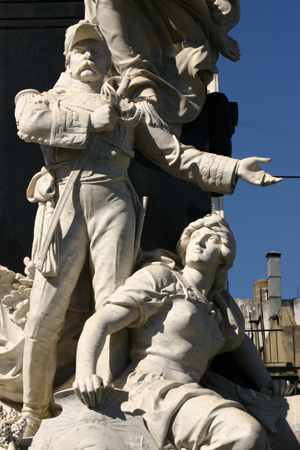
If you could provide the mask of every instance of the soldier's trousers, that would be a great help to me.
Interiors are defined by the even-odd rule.
[[[127,180],[117,180],[99,184],[79,183],[75,185],[73,192],[68,200],[60,219],[59,228],[61,235],[59,253],[59,272],[57,276],[52,278],[45,278],[38,270],[35,277],[30,300],[30,311],[27,325],[23,367],[24,375],[24,413],[30,415],[31,411],[37,417],[44,418],[51,400],[53,380],[56,368],[56,348],[64,323],[71,296],[87,258],[89,259],[96,310],[111,295],[118,286],[122,285],[133,269],[136,217],[132,192]]]

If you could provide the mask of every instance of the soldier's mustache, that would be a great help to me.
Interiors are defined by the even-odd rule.
[[[88,59],[84,60],[83,60],[79,66],[78,71],[79,72],[80,72],[85,69],[88,68],[95,72],[97,74],[99,74],[99,72],[96,67],[93,61]]]

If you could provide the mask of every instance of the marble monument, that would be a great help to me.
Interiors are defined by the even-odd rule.
[[[140,249],[140,241],[146,202],[141,203],[128,177],[128,167],[136,149],[171,175],[197,185],[203,190],[225,194],[233,194],[239,178],[253,185],[266,186],[282,181],[263,171],[258,164],[270,162],[268,158],[251,157],[240,160],[213,154],[180,142],[181,126],[198,116],[205,101],[207,85],[215,71],[218,52],[235,62],[240,56],[239,46],[227,33],[239,20],[239,2],[234,0],[169,2],[86,0],[86,18],[67,29],[65,39],[65,71],[47,93],[28,88],[17,94],[15,114],[19,138],[40,145],[45,164],[32,179],[27,190],[28,201],[38,204],[31,258],[26,259],[25,277],[1,266],[1,316],[5,349],[1,354],[0,397],[22,411],[18,429],[25,429],[24,438],[33,437],[41,425],[31,448],[41,449],[42,441],[50,448],[65,448],[64,429],[73,437],[72,448],[118,449],[123,448],[199,448],[210,440],[212,445],[226,434],[236,448],[266,448],[274,437],[275,427],[285,408],[279,396],[290,395],[289,383],[272,381],[249,340],[244,337],[241,314],[223,285],[235,254],[234,239],[227,223],[217,215],[208,216],[190,225],[183,233],[178,247],[179,257],[161,251],[148,255]],[[259,390],[272,396],[244,391],[237,396],[232,394],[233,387],[208,371],[210,362],[217,353],[230,351],[257,384]],[[77,353],[75,390],[59,393],[53,401],[54,380],[60,369],[63,374],[55,388],[70,387],[73,380],[68,363],[77,346],[63,336],[74,338],[82,331]],[[82,415],[78,425],[70,423],[68,412],[74,407]],[[232,414],[242,425],[233,434],[226,421]],[[201,417],[193,413],[202,401],[207,405]],[[121,421],[133,424],[116,433]],[[98,422],[102,425],[90,435],[92,427],[87,424]],[[192,423],[184,437],[182,430],[185,421]],[[68,310],[75,297],[80,309]],[[217,424],[218,432],[209,434],[206,429]],[[12,441],[4,445],[17,445],[21,430]],[[82,433],[73,432],[85,422]]]

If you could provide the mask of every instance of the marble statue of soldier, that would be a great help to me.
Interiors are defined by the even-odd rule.
[[[46,164],[30,183],[27,193],[29,200],[39,202],[32,255],[37,268],[30,300],[30,309],[26,332],[23,372],[24,382],[23,414],[28,422],[26,434],[34,434],[42,419],[48,416],[55,368],[56,349],[71,296],[85,263],[89,262],[96,310],[121,285],[131,273],[135,256],[135,237],[137,204],[136,195],[128,178],[127,169],[134,154],[133,144],[147,157],[172,175],[197,184],[201,189],[226,194],[232,194],[239,177],[252,184],[265,186],[281,181],[262,171],[257,163],[269,161],[263,158],[247,158],[241,161],[200,151],[190,146],[181,145],[158,115],[150,99],[143,98],[134,102],[120,97],[124,88],[123,79],[117,91],[103,81],[110,67],[110,53],[99,26],[83,21],[67,29],[65,43],[66,71],[70,83],[43,93],[30,89],[20,92],[16,98],[16,117],[19,137],[27,142],[35,142],[41,145]]]
[[[228,271],[232,265],[235,255],[235,241],[227,222],[216,214],[211,214],[190,224],[184,231],[177,245],[177,250],[183,265],[178,264],[175,254],[172,260],[161,253],[160,258],[148,263],[129,278],[86,323],[78,344],[75,390],[82,402],[91,408],[100,403],[104,388],[100,377],[96,370],[97,360],[106,336],[125,327],[129,327],[131,334],[130,362],[123,375],[114,384],[128,392],[129,398],[121,407],[123,412],[143,417],[149,430],[159,449],[197,450],[204,449],[268,450],[271,441],[277,444],[274,448],[299,448],[299,437],[295,433],[300,412],[299,396],[287,397],[293,389],[289,381],[271,379],[253,343],[244,333],[244,319],[237,305],[225,288]],[[208,370],[211,362],[215,356],[229,351],[238,364],[252,378],[260,392],[239,387],[227,379]],[[284,429],[283,421],[289,424]]]

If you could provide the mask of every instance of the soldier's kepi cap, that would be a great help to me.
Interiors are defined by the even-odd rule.
[[[87,39],[91,39],[102,43],[107,50],[108,54],[110,54],[105,38],[103,34],[98,25],[91,24],[88,20],[82,20],[74,25],[69,27],[66,31],[65,38],[64,55],[66,56],[73,48],[76,43]]]

